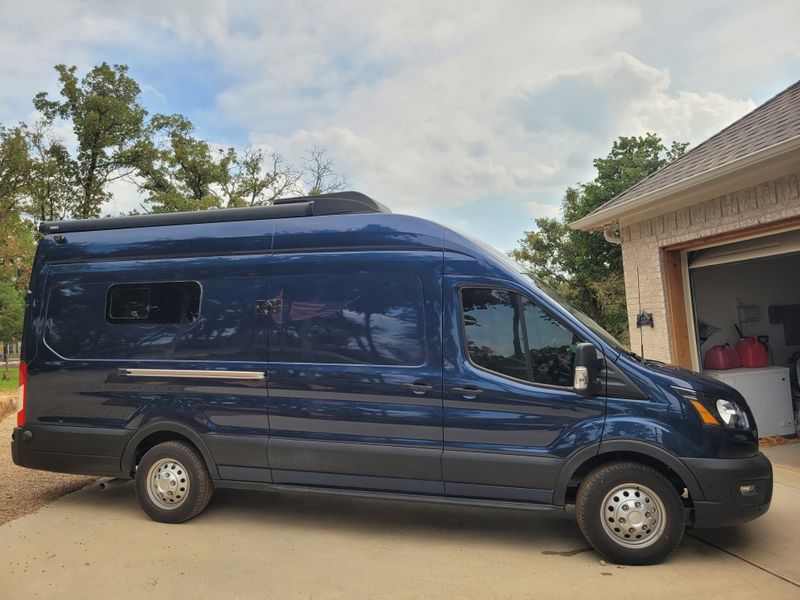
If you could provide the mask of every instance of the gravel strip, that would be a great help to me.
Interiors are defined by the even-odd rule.
[[[3,418],[3,412],[9,404],[0,397],[0,525],[36,511],[64,495],[77,490],[93,482],[97,478],[77,475],[71,475],[26,469],[18,467],[12,461],[10,447],[11,434],[16,422],[12,414],[8,414]]]

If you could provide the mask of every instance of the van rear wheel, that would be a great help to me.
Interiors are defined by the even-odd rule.
[[[177,441],[169,441],[157,445],[146,452],[140,461],[136,471],[135,486],[137,499],[144,512],[154,520],[167,523],[180,523],[195,517],[207,506],[213,492],[213,485],[202,459],[192,447],[185,443]]]
[[[648,466],[633,462],[619,462],[601,466],[588,474],[579,487],[576,503],[576,512],[579,526],[584,536],[596,551],[614,563],[634,565],[654,564],[660,562],[679,545],[684,531],[683,506],[677,490],[662,474]]]

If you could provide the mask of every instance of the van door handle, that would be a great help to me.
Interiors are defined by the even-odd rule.
[[[483,393],[483,390],[473,387],[455,387],[451,389],[453,393],[461,396],[466,399],[474,399]]]
[[[424,384],[414,383],[404,383],[402,386],[417,395],[422,395],[433,390],[433,386]]]

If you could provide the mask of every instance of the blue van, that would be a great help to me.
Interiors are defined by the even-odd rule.
[[[561,509],[574,504],[580,529],[598,553],[619,564],[658,563],[678,545],[686,527],[726,526],[756,518],[768,509],[772,492],[771,464],[759,451],[756,424],[744,398],[731,387],[688,371],[641,359],[505,256],[478,241],[423,219],[395,214],[364,195],[350,192],[317,197],[281,200],[268,207],[43,223],[26,303],[18,423],[11,440],[14,463],[29,468],[135,480],[137,500],[151,519],[171,523],[187,521],[205,509],[215,488],[300,491],[539,510]]]

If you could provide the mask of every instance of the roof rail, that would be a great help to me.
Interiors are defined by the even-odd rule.
[[[42,221],[38,228],[41,233],[46,234],[148,227],[172,225],[225,222],[343,214],[374,213],[392,213],[387,207],[363,194],[356,192],[340,192],[313,196],[279,199],[267,206],[153,214],[119,217],[57,221]]]

